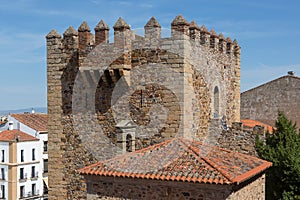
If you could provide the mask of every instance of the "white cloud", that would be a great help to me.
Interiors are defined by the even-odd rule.
[[[0,32],[0,51],[5,52],[0,55],[0,63],[4,65],[9,65],[13,63],[39,63],[43,61],[44,57],[43,55],[45,50],[43,47],[45,46],[45,38],[43,34],[39,34],[26,32],[16,32],[11,35],[12,31],[7,30]]]

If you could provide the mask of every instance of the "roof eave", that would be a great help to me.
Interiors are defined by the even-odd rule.
[[[232,178],[232,183],[237,184],[239,184],[255,176],[256,175],[265,171],[270,167],[272,166],[272,163],[267,161],[266,160],[263,164],[257,167],[256,167],[249,171],[238,176],[233,179]]]

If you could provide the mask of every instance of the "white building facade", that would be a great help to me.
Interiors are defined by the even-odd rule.
[[[0,132],[0,199],[47,199],[48,187],[48,149],[47,114],[31,114],[14,114],[8,116],[8,130]]]

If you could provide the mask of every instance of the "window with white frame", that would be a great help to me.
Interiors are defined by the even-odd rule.
[[[26,197],[25,196],[25,186],[20,186],[20,198]]]
[[[0,198],[3,199],[5,198],[5,185],[1,185],[0,192]]]
[[[48,173],[48,159],[44,159],[43,165],[44,169],[43,167],[44,170],[43,173]]]
[[[20,179],[25,179],[24,172],[24,168],[20,168]]]
[[[37,195],[36,192],[37,194],[36,189],[36,184],[32,184],[32,192],[31,190],[32,194],[33,195]]]
[[[36,177],[35,166],[32,166],[31,169],[31,178],[32,178]]]
[[[32,159],[34,162],[35,158],[35,149],[33,147],[32,152]]]
[[[21,162],[24,162],[24,150],[21,150]]]
[[[48,152],[48,141],[44,141],[43,143],[44,143],[43,147],[43,151],[46,152]]]
[[[1,172],[0,177],[1,180],[5,180],[5,169],[3,168],[1,168]]]
[[[1,162],[5,162],[5,150],[1,150]]]

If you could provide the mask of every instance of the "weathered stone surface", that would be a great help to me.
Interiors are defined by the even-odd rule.
[[[136,150],[175,137],[180,136],[202,141],[208,133],[211,119],[220,119],[225,116],[228,124],[240,120],[239,98],[240,92],[240,53],[233,48],[236,44],[232,44],[227,48],[228,43],[224,40],[220,49],[218,40],[211,44],[209,31],[202,36],[197,32],[190,33],[189,24],[184,22],[184,18],[177,17],[172,27],[172,38],[160,38],[160,28],[154,20],[150,20],[154,30],[147,26],[145,37],[138,37],[131,32],[128,24],[120,18],[115,25],[115,43],[108,43],[108,30],[102,23],[104,30],[97,30],[94,37],[84,23],[80,29],[77,36],[73,30],[65,32],[71,32],[74,36],[61,38],[57,32],[53,32],[47,36],[47,69],[48,91],[49,138],[49,199],[86,199],[86,185],[83,179],[76,170],[97,160],[111,158],[117,151],[116,146],[116,122],[124,117],[123,113],[128,113],[125,117],[130,118],[138,125],[136,133]],[[164,121],[154,133],[151,124],[158,125],[160,121]],[[125,98],[121,99],[127,91],[132,92]],[[117,107],[119,101],[124,103]]]
[[[129,178],[124,179],[124,178],[99,177],[95,176],[86,178],[91,182],[88,182],[88,199],[92,200],[101,199],[117,200],[122,199],[135,199],[158,200],[178,199],[182,200],[201,199],[233,200],[248,199],[252,200],[265,199],[265,175],[260,175],[254,179],[249,180],[242,186],[207,184],[203,184],[180,182],[175,181],[170,183],[171,182],[157,181],[144,179],[140,180],[135,180],[133,181]]]
[[[271,81],[242,93],[241,94],[241,118],[246,119],[252,119],[260,121],[274,126],[278,115],[278,111],[283,111],[288,118],[294,122],[296,122],[298,127],[300,127],[300,77],[292,75],[287,75]]]
[[[109,28],[107,24],[102,20],[100,20],[100,21],[95,28],[95,31],[105,30],[109,30]]]
[[[77,36],[78,34],[78,33],[71,25],[64,33],[63,35],[66,36]]]
[[[157,20],[153,17],[152,16],[145,26],[145,28],[148,27],[159,27],[160,28],[161,27]]]
[[[116,23],[114,24],[113,28],[116,29],[125,28],[126,29],[130,29],[130,26],[120,17]]]
[[[87,22],[85,21],[79,26],[78,31],[81,32],[86,32],[84,31],[90,32],[90,28]]]

